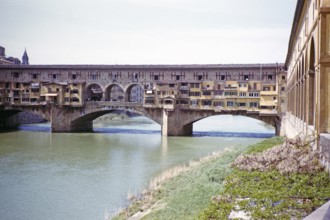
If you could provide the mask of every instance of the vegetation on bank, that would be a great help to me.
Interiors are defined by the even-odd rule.
[[[275,137],[245,148],[241,147],[236,147],[219,155],[213,156],[198,163],[194,163],[189,166],[177,167],[165,173],[159,178],[152,181],[150,190],[145,191],[140,197],[133,197],[133,204],[113,219],[126,219],[131,216],[146,219],[219,219],[238,218],[269,219],[298,219],[305,216],[330,199],[330,181],[329,176],[318,163],[316,154],[310,151],[308,146],[298,142],[283,142],[283,138]]]
[[[227,150],[219,155],[212,156],[205,158],[198,162],[192,162],[186,166],[179,166],[164,172],[161,176],[151,181],[150,185],[151,189],[144,191],[140,197],[132,197],[132,204],[113,219],[125,219],[136,214],[135,216],[140,217],[144,216],[143,219],[194,219],[203,210],[207,208],[211,197],[222,191],[223,187],[223,180],[230,174],[232,169],[230,165],[235,159],[239,155],[243,152],[246,147],[238,146]]]
[[[254,146],[248,149],[246,154],[237,158],[233,164],[234,170],[225,180],[223,192],[220,195],[213,197],[209,207],[199,215],[199,219],[228,219],[228,216],[234,218],[273,219],[299,219],[303,218],[330,199],[330,181],[329,174],[323,170],[317,159],[317,153],[310,150],[309,144],[301,141],[295,141],[287,140],[284,144],[270,148],[267,145],[263,146]]]

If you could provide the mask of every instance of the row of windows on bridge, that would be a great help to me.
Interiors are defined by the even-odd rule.
[[[176,103],[178,105],[184,105],[199,106],[200,104],[203,106],[226,107],[224,106],[231,107],[242,107],[259,108],[259,102],[244,102],[226,101],[227,102],[222,101],[202,100],[177,100]],[[146,99],[145,102],[145,104],[151,104],[151,105],[155,104],[155,100],[153,99]],[[164,100],[163,101],[162,99],[161,104],[173,104],[172,101]],[[266,107],[261,107],[264,108]]]
[[[262,80],[274,80],[276,76],[276,73],[263,72],[260,74],[256,74],[252,72],[246,73],[241,72],[237,73],[231,72],[222,73],[220,72],[216,72],[215,77],[216,80],[233,80],[231,79],[240,80],[251,80],[255,79]],[[193,80],[209,80],[209,72],[198,73],[200,72],[193,72]],[[145,74],[140,72],[136,73],[127,72],[127,79],[137,80],[141,78],[145,78]],[[156,81],[165,79],[165,73],[159,73],[149,72],[149,78]],[[170,76],[172,80],[185,80],[186,76],[186,72],[180,73],[171,73]],[[88,79],[97,80],[101,78],[101,72],[88,72],[87,77]],[[82,73],[78,71],[74,73],[68,71],[68,78],[73,79],[73,80],[82,78]],[[122,79],[122,73],[120,72],[114,73],[110,72],[112,73],[108,73],[108,78],[114,80],[118,79]],[[56,73],[48,73],[48,78],[55,79],[59,79],[62,75],[60,71]],[[41,72],[35,73],[30,72],[29,75],[31,79],[37,79],[41,77]],[[12,77],[19,78],[22,72],[12,72]]]
[[[226,92],[218,90],[216,91],[204,91],[200,92],[198,91],[194,91],[180,90],[180,94],[182,95],[186,95],[198,97],[202,95],[205,96],[217,95],[221,96],[225,95],[226,96],[237,96],[239,95],[241,97],[259,97],[259,92],[248,92],[250,93],[244,92],[240,92],[226,91]],[[169,95],[168,93],[174,94],[174,91],[157,91],[157,95]]]

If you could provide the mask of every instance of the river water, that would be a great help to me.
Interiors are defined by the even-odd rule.
[[[94,133],[50,133],[50,124],[24,125],[17,131],[0,133],[0,219],[13,219],[17,220],[66,219],[92,220],[103,219],[128,204],[127,193],[138,193],[147,185],[151,179],[170,167],[206,156],[216,151],[221,151],[225,148],[237,145],[248,145],[274,135],[274,128],[267,126],[262,122],[241,116],[214,116],[198,122],[194,124],[194,133],[192,137],[162,137],[160,133],[160,126],[144,117],[137,117],[112,121],[106,124],[94,124]]]

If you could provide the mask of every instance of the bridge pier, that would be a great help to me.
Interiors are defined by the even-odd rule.
[[[183,123],[185,116],[185,112],[181,111],[182,110],[176,109],[172,110],[162,109],[163,112],[162,117],[162,126],[161,124],[162,131],[162,135],[165,136],[187,136],[192,135],[193,129],[193,124],[191,123],[186,125]]]
[[[92,131],[93,129],[93,121],[91,120],[73,120],[71,119],[77,118],[83,114],[83,108],[74,108],[59,106],[52,106],[51,109],[51,114],[50,118],[51,126],[51,131],[54,132],[81,132]]]

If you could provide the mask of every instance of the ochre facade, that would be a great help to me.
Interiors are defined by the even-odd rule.
[[[289,137],[299,136],[310,141],[314,148],[320,150],[324,164],[328,167],[330,162],[329,153],[330,149],[326,147],[330,141],[329,133],[330,131],[330,39],[330,0],[310,0],[308,1],[298,0],[293,23],[285,66],[287,69],[288,81],[286,90],[287,96],[287,113],[283,121],[282,125],[285,129],[285,134]]]
[[[83,114],[91,103],[97,103],[102,108],[118,106],[133,106],[128,103],[134,103],[135,108],[143,107],[144,114],[162,125],[163,135],[189,135],[192,131],[192,123],[208,116],[219,114],[240,114],[263,120],[279,129],[279,113],[283,111],[279,98],[281,88],[285,86],[285,81],[278,79],[287,77],[282,64],[246,64],[244,65],[112,65],[5,65],[0,66],[0,110],[23,110],[23,107],[48,108],[61,108],[82,112],[73,115],[86,120],[86,127],[91,128],[91,120],[102,113],[96,113],[88,117]],[[67,123],[52,121],[53,131],[74,131],[78,128],[82,129],[82,120],[66,116]],[[60,114],[61,110],[56,110],[56,114]],[[180,125],[170,129],[171,125]],[[80,128],[75,125],[78,120]]]

